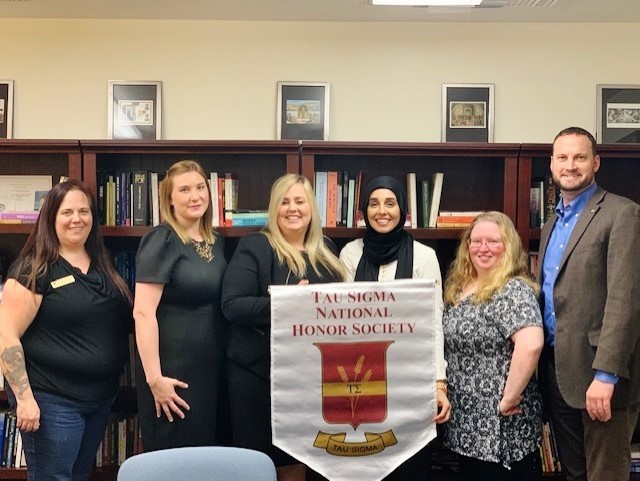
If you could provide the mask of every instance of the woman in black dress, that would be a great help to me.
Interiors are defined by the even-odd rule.
[[[271,320],[269,286],[334,282],[344,280],[344,268],[337,257],[325,243],[311,185],[307,179],[297,174],[288,174],[276,180],[272,187],[269,206],[269,219],[267,227],[258,233],[247,235],[241,239],[225,274],[222,298],[223,311],[230,324],[227,353],[230,360],[228,370],[233,445],[263,451],[272,458],[277,467],[279,481],[304,481],[306,467],[273,445],[271,439],[270,392],[270,330]]]
[[[136,260],[136,285],[134,315],[139,356],[137,367],[138,410],[143,443],[145,451],[187,446],[202,446],[215,444],[218,385],[223,349],[224,326],[220,306],[221,281],[226,267],[222,237],[216,236],[212,228],[212,209],[209,186],[204,172],[198,163],[187,160],[176,163],[169,169],[160,189],[160,208],[165,221],[147,234],[141,241]]]

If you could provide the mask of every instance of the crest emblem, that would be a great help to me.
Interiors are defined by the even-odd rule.
[[[350,424],[354,430],[362,423],[381,423],[386,419],[387,413],[386,351],[393,341],[381,341],[379,342],[342,343],[315,343],[321,352],[322,360],[322,414],[326,422],[332,424]]]

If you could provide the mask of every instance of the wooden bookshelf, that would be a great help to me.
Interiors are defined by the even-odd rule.
[[[302,141],[300,173],[312,181],[318,171],[348,171],[352,173],[365,172],[367,181],[383,174],[393,176],[405,185],[407,173],[415,173],[418,182],[429,179],[433,173],[442,172],[444,176],[440,210],[498,210],[506,213],[515,223],[517,210],[517,183],[519,144],[459,143],[398,143],[376,142],[334,142]],[[434,248],[438,255],[443,275],[454,256],[458,241],[463,229],[437,229],[421,228],[408,230],[414,238]],[[325,234],[335,240],[339,248],[350,240],[364,235],[364,228],[325,228]]]

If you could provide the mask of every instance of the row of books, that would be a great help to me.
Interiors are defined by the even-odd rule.
[[[550,175],[542,179],[533,179],[530,191],[530,227],[535,228],[542,228],[545,222],[555,215],[555,209],[560,197],[560,192],[558,187],[555,183]]]
[[[5,211],[0,213],[0,223],[5,224],[30,224],[35,223],[39,215],[39,211],[29,211],[19,212]]]
[[[330,228],[335,227],[364,227],[364,206],[367,200],[362,198],[363,187],[366,183],[367,174],[362,171],[355,173],[344,171],[318,171],[315,175],[315,195],[322,226]],[[408,198],[408,209],[406,226],[412,228],[435,228],[437,225],[444,173],[436,173],[425,179],[418,181],[416,173],[407,173],[406,178],[406,183]]]
[[[147,171],[120,171],[113,173],[100,170],[97,174],[97,195],[99,223],[109,226],[156,226],[161,220],[159,201],[159,189],[161,181],[157,172]],[[266,211],[247,211],[238,209],[239,177],[229,172],[222,174],[211,172],[209,176],[213,214],[212,223],[214,227],[227,226],[266,225]]]
[[[126,417],[112,415],[110,419],[102,441],[96,454],[96,467],[115,466],[119,466],[128,458],[132,456],[143,452],[142,442],[137,415]]]
[[[468,228],[477,216],[484,212],[479,210],[477,211],[440,211],[436,220],[436,228]]]
[[[2,430],[2,437],[0,440],[0,449],[1,457],[0,466],[7,468],[17,468],[26,467],[26,460],[22,444],[22,437],[19,430],[16,427],[17,418],[15,412],[6,410],[0,412],[0,427]]]
[[[630,473],[640,473],[640,443],[631,443],[631,462]]]
[[[160,222],[159,203],[159,184],[158,173],[144,170],[110,172],[102,170],[97,170],[97,203],[99,220],[100,224],[110,226],[139,226],[156,225]]]
[[[408,202],[408,216],[411,228],[436,228],[444,178],[444,174],[439,172],[433,174],[427,179],[422,179],[418,181],[416,173],[411,172],[406,175]]]
[[[542,463],[542,469],[543,473],[558,473],[562,472],[561,464],[558,455],[554,434],[550,422],[544,421],[542,424],[542,442],[540,446],[540,451]]]
[[[362,171],[353,174],[347,171],[316,171],[315,176],[315,185],[314,185],[316,201],[322,227],[355,227],[358,223],[358,219],[362,217],[362,209],[361,194],[362,188],[366,182],[366,174]]]

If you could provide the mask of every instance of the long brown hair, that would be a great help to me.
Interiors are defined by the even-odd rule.
[[[91,228],[84,247],[94,266],[105,273],[109,280],[115,285],[125,298],[131,302],[131,295],[125,283],[115,268],[112,259],[104,245],[102,234],[99,226],[97,209],[95,200],[91,192],[85,184],[78,180],[72,179],[56,185],[48,192],[40,209],[40,213],[32,231],[20,253],[18,271],[27,275],[27,288],[35,292],[37,278],[46,273],[49,266],[58,260],[60,245],[56,230],[56,218],[61,204],[68,193],[75,190],[82,192],[86,197],[89,204],[93,220]]]

